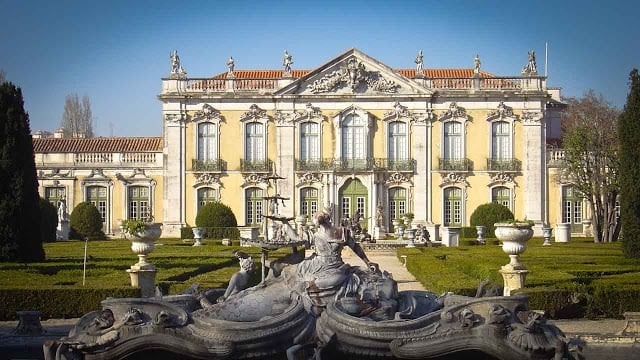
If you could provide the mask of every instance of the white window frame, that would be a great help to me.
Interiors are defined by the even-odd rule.
[[[337,114],[333,117],[334,127],[336,134],[336,146],[334,158],[337,160],[343,160],[344,158],[345,149],[343,149],[345,138],[343,122],[355,116],[359,118],[364,124],[362,139],[363,141],[362,148],[363,159],[371,158],[370,129],[372,125],[372,119],[370,114],[362,109],[354,105],[352,105]]]

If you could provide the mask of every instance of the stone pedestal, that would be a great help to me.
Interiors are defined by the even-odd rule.
[[[69,220],[60,220],[58,224],[56,231],[56,239],[59,240],[68,240],[69,238],[70,227],[69,224]]]
[[[251,246],[246,243],[248,242],[253,242],[257,241],[259,230],[258,232],[258,228],[249,226],[244,226],[242,227],[238,227],[240,235],[240,245],[243,246]]]
[[[41,313],[38,311],[17,311],[16,314],[18,318],[19,322],[13,333],[18,335],[22,335],[35,336],[42,335],[44,332],[40,322],[40,317]]]
[[[372,235],[374,240],[379,241],[377,240],[382,240],[385,238],[386,234],[386,229],[383,227],[376,226],[373,230],[373,234]]]
[[[442,230],[442,245],[449,247],[455,247],[459,246],[459,233],[460,229],[459,228],[447,227],[443,227]]]
[[[141,296],[146,298],[155,296],[155,283],[156,269],[152,265],[148,264],[150,266],[142,267],[136,265],[130,266],[132,267],[126,271],[130,274],[132,288],[133,287],[137,287],[141,289]]]
[[[571,234],[570,225],[569,223],[558,223],[557,225],[556,223],[555,236],[555,242],[560,243],[567,243],[569,242],[571,238]]]
[[[512,292],[519,289],[524,288],[525,284],[525,280],[527,275],[529,271],[524,266],[518,267],[514,267],[509,264],[506,265],[501,267],[502,268],[498,271],[502,274],[504,283],[504,289],[503,296],[511,296]]]
[[[640,312],[624,312],[623,314],[625,318],[626,323],[624,328],[620,334],[630,336],[636,336],[640,335]]]
[[[426,224],[425,227],[426,228],[430,235],[430,241],[435,242],[439,242],[440,240],[440,232],[439,234],[440,229],[440,225],[438,224]]]

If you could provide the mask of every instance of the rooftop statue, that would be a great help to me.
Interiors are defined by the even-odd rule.
[[[537,68],[535,55],[535,51],[532,50],[528,52],[528,61],[527,65],[525,65],[522,71],[523,76],[524,75],[538,75]]]
[[[417,55],[415,60],[414,61],[416,64],[416,76],[422,76],[423,74],[423,65],[424,67],[423,60],[423,54],[422,50],[420,50]]]
[[[474,59],[474,74],[479,74],[480,72],[481,62],[480,58],[478,54],[477,53]]]
[[[226,64],[228,68],[228,75],[234,75],[235,62],[232,56],[227,60]]]
[[[143,357],[146,351],[163,352],[184,358],[236,359],[241,358],[307,358],[312,355],[315,359],[349,358],[422,359],[463,351],[473,351],[502,359],[575,359],[567,350],[566,338],[558,328],[547,323],[539,313],[528,311],[527,296],[465,297],[448,293],[440,296],[428,291],[398,291],[392,276],[370,260],[352,235],[351,226],[334,227],[329,214],[321,211],[314,219],[317,230],[306,243],[315,247],[313,254],[305,258],[299,250],[269,265],[271,271],[264,282],[240,291],[232,277],[228,290],[212,289],[201,293],[130,299],[107,299],[102,302],[103,310],[89,313],[81,318],[66,338],[44,344],[45,359],[71,359],[82,358],[121,359],[134,354]],[[349,246],[366,264],[366,269],[343,262],[342,249]],[[281,218],[284,230],[296,245],[301,240],[295,230],[288,224],[289,218]],[[236,253],[242,267],[240,273],[247,273],[251,267],[247,254]]]
[[[177,50],[174,50],[170,55],[170,62],[171,66],[170,71],[170,76],[174,78],[177,77],[181,77],[187,74],[186,73],[186,72],[182,66],[180,60]]]
[[[293,64],[292,57],[287,51],[288,50],[285,50],[283,60],[284,71],[285,75],[290,75],[291,73],[291,65]]]

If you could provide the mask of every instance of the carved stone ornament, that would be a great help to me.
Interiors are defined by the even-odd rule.
[[[543,117],[542,113],[537,111],[523,111],[521,118],[524,125],[540,125],[542,121]]]
[[[491,175],[490,180],[488,186],[509,184],[516,184],[514,180],[514,178],[513,174],[511,174],[503,172],[500,172],[495,174]]]
[[[201,110],[195,112],[194,117],[196,119],[205,119],[210,121],[214,120],[216,121],[220,121],[224,122],[224,120],[221,115],[219,111],[208,104],[204,104]]]
[[[406,106],[401,105],[399,101],[396,101],[393,106],[393,109],[390,111],[385,113],[383,119],[387,121],[392,120],[398,120],[401,118],[408,118],[414,121],[414,115],[410,112]]]
[[[317,184],[321,182],[320,174],[316,173],[312,173],[308,172],[299,176],[297,186],[308,185]]]
[[[396,93],[399,85],[392,81],[385,78],[378,72],[366,70],[365,65],[352,56],[347,62],[347,66],[329,73],[316,80],[308,87],[313,94],[329,92],[341,87],[348,85],[353,93],[362,84],[366,84],[370,89],[384,93]]]
[[[263,175],[255,173],[250,173],[252,174],[246,174],[248,175],[243,174],[243,182],[241,186],[244,187],[252,185],[263,185],[267,186],[269,185],[269,181],[265,175]]]
[[[294,121],[311,120],[324,121],[325,119],[319,107],[314,107],[311,103],[307,103],[304,109],[295,113],[294,117]]]
[[[436,117],[435,116],[432,110],[433,109],[428,108],[425,112],[421,113],[418,113],[414,114],[413,119],[414,119],[416,123],[425,123],[434,121]]]
[[[254,120],[262,119],[267,118],[266,111],[266,110],[261,109],[258,105],[254,104],[253,103],[250,107],[249,111],[246,112],[241,115],[240,119],[241,121]]]
[[[38,177],[41,178],[73,178],[72,173],[72,171],[70,170],[66,172],[61,172],[59,168],[52,168],[49,173],[45,173],[42,169],[38,173]]]
[[[452,102],[449,107],[449,110],[445,111],[444,113],[440,115],[439,120],[443,121],[451,119],[462,118],[466,120],[468,119],[468,115],[466,114],[466,110],[463,108],[458,106],[456,102]]]
[[[515,116],[511,107],[507,106],[501,101],[498,105],[496,109],[488,113],[487,117],[487,121],[500,120],[502,120],[506,118],[515,118]]]
[[[103,179],[107,177],[104,174],[103,169],[98,168],[96,169],[92,169],[90,174],[86,177],[89,178],[101,178]]]
[[[290,124],[294,122],[294,119],[296,114],[292,112],[287,112],[279,110],[278,109],[275,113],[274,117],[277,124],[280,125]]]
[[[440,185],[442,187],[448,185],[460,184],[466,187],[470,186],[466,179],[466,175],[462,173],[448,173],[448,174],[442,177]]]
[[[220,178],[220,174],[208,173],[202,173],[197,175],[196,176],[194,186],[194,187],[204,185],[221,185]]]
[[[393,185],[408,184],[412,184],[411,180],[400,172],[394,172],[389,174],[385,181],[386,186],[387,185]]]
[[[179,123],[183,118],[184,117],[180,114],[165,114],[165,120],[169,123]]]

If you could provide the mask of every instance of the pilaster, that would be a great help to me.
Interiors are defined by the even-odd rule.
[[[524,183],[524,214],[528,220],[532,220],[538,225],[542,223],[544,219],[545,199],[545,188],[544,183],[546,178],[545,171],[545,146],[544,142],[543,125],[544,120],[542,112],[538,111],[525,111],[522,115],[522,119],[524,135],[525,155],[523,167]],[[541,236],[541,227],[537,225],[540,231],[534,236]]]

